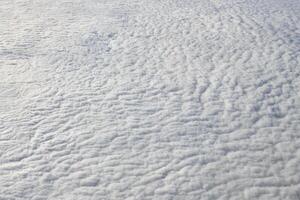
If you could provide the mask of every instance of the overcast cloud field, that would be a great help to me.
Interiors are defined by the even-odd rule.
[[[300,0],[0,0],[0,200],[220,200],[300,200]]]

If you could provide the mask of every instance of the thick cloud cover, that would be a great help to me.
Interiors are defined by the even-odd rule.
[[[138,0],[1,0],[0,11],[0,200],[67,200],[152,199],[163,200],[256,199],[300,199],[300,10],[300,1],[255,0]]]

